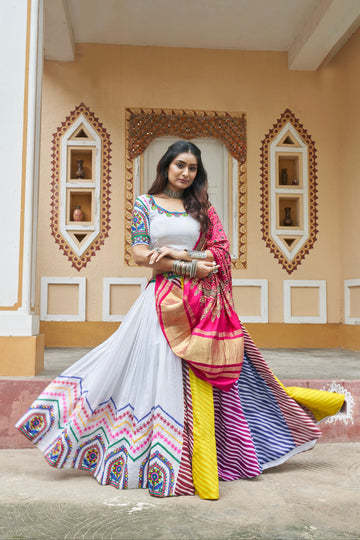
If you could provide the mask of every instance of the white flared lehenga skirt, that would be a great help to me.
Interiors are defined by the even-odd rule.
[[[150,283],[131,308],[118,330],[106,341],[91,351],[60,375],[46,388],[15,426],[42,451],[50,466],[86,469],[102,484],[110,484],[118,488],[147,488],[152,495],[163,496],[190,494],[194,493],[191,468],[192,450],[192,405],[189,367],[172,352],[161,330],[155,307],[155,283]],[[244,365],[239,380],[228,393],[214,388],[214,404],[216,448],[219,477],[224,480],[253,477],[267,467],[280,463],[296,452],[312,447],[320,433],[311,416],[289,397],[270,371],[255,345],[245,331]]]

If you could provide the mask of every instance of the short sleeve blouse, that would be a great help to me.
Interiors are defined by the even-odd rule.
[[[167,246],[176,249],[193,249],[199,239],[200,231],[200,226],[199,222],[186,212],[171,212],[157,204],[152,195],[142,195],[136,199],[133,212],[131,232],[132,236],[132,246],[140,244],[148,245],[152,249],[158,247]]]

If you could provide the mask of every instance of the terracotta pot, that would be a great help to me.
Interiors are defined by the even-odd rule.
[[[80,205],[76,205],[74,210],[73,213],[73,221],[82,221],[83,217],[83,212],[82,214],[81,206]]]

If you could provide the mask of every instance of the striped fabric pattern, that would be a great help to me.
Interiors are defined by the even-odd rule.
[[[212,386],[208,383],[196,377],[190,368],[190,383],[192,399],[193,413],[193,438],[194,442],[193,453],[192,469],[195,492],[203,499],[219,499],[219,494],[218,468],[217,464],[215,434],[213,390]]]
[[[267,365],[263,357],[244,327],[243,327],[245,346],[245,350],[248,358],[267,386],[275,398],[284,419],[294,441],[295,446],[299,446],[310,441],[321,437],[321,432],[309,416],[286,392],[283,386],[279,384],[270,369]]]
[[[275,397],[270,391],[268,387],[249,361],[245,352],[244,359],[243,369],[237,384],[238,391],[242,405],[242,409],[247,422],[250,427],[251,437],[254,444],[260,465],[279,458],[292,450],[295,446],[291,433],[284,419]]]
[[[215,388],[214,390],[215,427],[219,476],[222,480],[228,481],[240,478],[248,478],[256,476],[261,473],[261,469],[258,460],[248,424],[243,413],[236,385],[234,385],[229,392],[223,392]]]
[[[175,495],[194,495],[195,491],[192,478],[192,459],[194,442],[193,441],[193,424],[192,401],[189,372],[189,368],[183,360],[182,364],[183,374],[184,402],[184,420],[183,443],[182,453],[179,471],[175,488]]]
[[[342,394],[335,394],[337,393],[306,388],[294,387],[286,387],[285,390],[288,395],[303,407],[310,410],[310,411],[314,416],[317,421],[319,421],[329,416],[336,414],[341,408],[345,399]]]

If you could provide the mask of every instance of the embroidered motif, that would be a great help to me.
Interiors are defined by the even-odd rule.
[[[150,458],[150,461],[148,473],[148,481],[149,493],[155,496],[163,497],[166,496],[171,496],[173,493],[175,475],[174,474],[174,469],[171,463],[159,452],[155,451]]]
[[[25,418],[17,427],[23,434],[35,444],[39,443],[46,434],[54,426],[54,413],[52,405],[42,405],[40,404],[30,408]]]
[[[51,466],[60,468],[64,465],[72,449],[72,443],[70,439],[66,433],[58,437],[49,447],[44,453],[44,457]]]
[[[183,425],[158,405],[145,412],[143,417],[134,417],[134,406],[130,403],[117,407],[112,398],[93,409],[87,398],[87,391],[83,389],[84,382],[81,378],[61,375],[47,387],[17,424],[16,427],[38,446],[51,466],[59,468],[65,466],[89,471],[101,484],[110,484],[119,489],[125,489],[129,487],[147,487],[149,457],[152,445],[161,445],[163,453],[172,464],[176,476],[182,449]]]
[[[105,450],[105,444],[100,435],[96,435],[96,436],[80,445],[76,453],[73,463],[73,467],[81,469],[90,471],[94,476],[96,473],[96,469],[100,466],[104,456]]]
[[[140,467],[139,474],[139,478],[138,487],[141,488],[147,488],[148,482],[147,483],[148,477],[148,470],[149,456],[146,456],[142,462]]]
[[[160,214],[164,214],[168,217],[173,217],[171,216],[178,217],[182,217],[180,216],[187,217],[189,214],[186,212],[172,212],[162,207],[157,204],[152,196],[150,196],[151,198],[151,209],[158,212]]]
[[[104,467],[104,472],[102,484],[109,484],[119,489],[127,489],[128,485],[128,469],[127,465],[128,453],[127,449],[123,445],[117,450],[112,451],[106,459]]]
[[[150,241],[150,232],[149,211],[147,205],[143,202],[144,197],[138,197],[135,202],[132,218],[131,231],[131,236],[132,246],[140,244],[144,244],[149,245]]]

